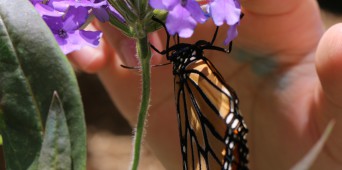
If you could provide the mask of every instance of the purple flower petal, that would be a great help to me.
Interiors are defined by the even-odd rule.
[[[168,30],[168,32],[172,35],[178,33],[180,37],[187,38],[191,36],[197,23],[197,22],[202,23],[204,23],[207,19],[207,18],[196,0],[150,0],[150,4],[153,8],[166,10],[169,12],[166,21],[166,26]]]
[[[176,6],[176,5],[181,3],[181,0],[150,0],[150,3],[151,7],[155,8],[156,9],[171,10]]]
[[[102,35],[103,34],[99,31],[94,31],[96,32],[91,31],[77,30],[76,31],[68,33],[68,38],[63,40],[60,37],[56,38],[64,54],[67,54],[73,51],[78,50],[85,46],[89,46],[96,47],[99,43],[99,39]]]
[[[34,6],[36,3],[40,3],[44,1],[42,0],[30,0],[30,1]]]
[[[38,11],[41,16],[50,16],[59,17],[63,15],[64,15],[64,13],[53,9],[53,8],[47,5],[39,3],[37,3],[34,5],[36,10]]]
[[[68,54],[66,53],[65,53],[63,49],[62,48],[62,46],[65,46],[67,44],[67,38],[69,37],[63,38],[57,34],[54,34],[54,36],[57,42],[61,48],[64,53],[65,54]],[[63,47],[65,48],[67,47],[65,47]]]
[[[88,31],[80,30],[87,20],[88,19],[90,8],[94,13],[98,12],[102,16],[107,15],[107,18],[103,19],[109,19],[109,17],[107,11],[108,6],[107,1],[103,0],[50,0],[48,5],[43,4],[42,1],[34,0],[35,5],[40,13],[41,12],[42,17],[51,30],[62,51],[66,54],[79,49],[85,46],[90,46],[94,47],[99,45],[99,39],[102,34],[100,31]],[[65,11],[66,13],[61,12],[59,11]],[[55,9],[58,8],[58,10]]]
[[[99,40],[102,36],[102,32],[100,31],[90,31],[80,30],[80,35],[87,44],[86,45],[94,47],[98,46],[100,42],[99,41]]]
[[[198,22],[200,23],[204,23],[207,19],[207,18],[204,14],[204,13],[201,8],[199,4],[194,0],[188,0],[186,5],[186,9],[190,12],[192,17]]]
[[[236,38],[238,34],[237,27],[239,24],[240,23],[235,23],[237,24],[232,25],[227,32],[227,36],[224,42],[225,45],[228,45],[232,40]]]
[[[170,34],[173,35],[176,33],[178,33],[180,37],[187,38],[191,36],[193,34],[196,23],[195,19],[191,16],[188,10],[181,5],[179,4],[174,7],[173,10],[169,11],[169,13],[166,20],[166,26]]]
[[[66,0],[50,0],[48,3],[48,5],[52,7],[56,10],[63,12],[64,12],[68,9],[70,5],[67,3],[66,4]]]
[[[171,9],[175,7],[177,5],[181,4],[183,0],[161,0],[165,7],[169,9]]]
[[[63,23],[64,25],[62,17],[55,17],[47,16],[43,16],[43,19],[45,22],[49,27],[54,34],[58,34],[58,31],[63,28]]]
[[[93,7],[92,12],[96,17],[99,21],[104,22],[109,21],[109,16],[107,10],[103,8],[94,8]]]
[[[86,8],[82,7],[74,8],[75,7],[70,7],[67,12],[66,16],[64,17],[65,19],[63,28],[68,31],[76,30],[77,29],[81,27],[86,21],[88,17],[88,11]]]
[[[233,0],[236,7],[240,9],[241,9],[241,5],[239,1],[240,0]]]
[[[53,1],[49,1],[49,5],[53,6],[55,9],[63,11],[67,10],[67,8],[71,6],[72,7],[78,8],[79,7],[96,8],[100,8],[105,5],[107,5],[107,1],[103,0],[96,3],[93,2],[95,1],[83,0],[51,0]]]
[[[149,2],[151,6],[152,7],[156,9],[166,9],[165,5],[163,4],[162,0],[150,0]]]
[[[215,0],[209,4],[209,7],[211,15],[215,24],[215,25],[219,26],[223,24],[225,22],[229,25],[233,25],[237,23],[238,22],[240,18],[241,10],[239,7],[237,7],[234,0]]]

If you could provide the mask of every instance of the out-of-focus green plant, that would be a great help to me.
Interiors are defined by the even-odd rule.
[[[26,170],[39,156],[43,142],[43,136],[46,132],[46,121],[53,92],[58,90],[64,109],[69,133],[70,133],[72,169],[78,170],[85,169],[86,157],[86,134],[84,116],[79,90],[73,70],[64,54],[62,53],[51,32],[28,0],[0,0],[0,108],[2,112],[1,120],[0,133],[3,138],[3,146],[6,165],[7,169],[22,170]]]
[[[64,169],[62,170],[68,169],[72,169],[71,144],[69,131],[65,115],[64,109],[61,102],[57,92],[54,92],[47,118],[42,147],[39,155],[35,161],[33,162],[29,168],[30,170],[39,169]]]

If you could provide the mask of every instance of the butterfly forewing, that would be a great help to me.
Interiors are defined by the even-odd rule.
[[[241,162],[241,151],[248,152],[246,148],[246,143],[239,132],[239,130],[246,130],[242,121],[242,117],[238,115],[237,100],[235,94],[231,88],[225,84],[223,78],[217,71],[210,61],[203,57],[197,57],[197,59],[184,65],[180,64],[176,71],[175,78],[175,90],[177,106],[183,161],[183,169],[196,170],[237,169],[243,169],[245,162]]]

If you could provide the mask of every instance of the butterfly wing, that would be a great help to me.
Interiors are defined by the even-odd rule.
[[[175,88],[179,126],[183,164],[183,169],[190,170],[204,170],[235,169],[247,169],[247,157],[248,151],[245,136],[247,129],[239,112],[238,107],[238,100],[233,89],[226,85],[222,77],[209,60],[204,57],[199,58],[182,67],[175,76]]]

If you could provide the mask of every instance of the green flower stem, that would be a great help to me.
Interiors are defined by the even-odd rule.
[[[150,60],[151,54],[147,37],[142,37],[144,38],[137,39],[137,52],[140,59],[142,70],[142,95],[140,108],[135,136],[134,140],[134,147],[133,160],[131,168],[133,170],[137,170],[139,162],[141,146],[142,142],[144,126],[146,121],[146,117],[148,109],[150,97]]]

